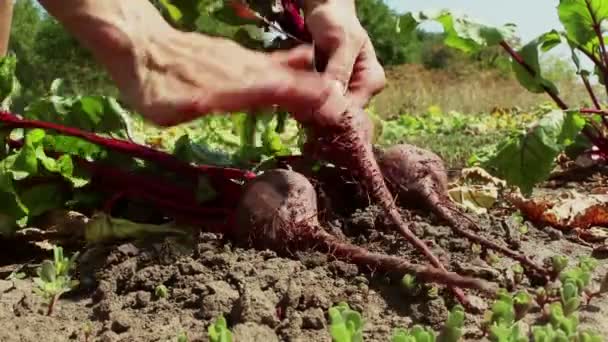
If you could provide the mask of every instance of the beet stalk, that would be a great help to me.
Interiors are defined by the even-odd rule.
[[[202,175],[207,175],[215,178],[232,179],[251,179],[255,177],[254,173],[245,170],[208,165],[193,165],[182,161],[170,154],[141,145],[120,139],[108,138],[92,133],[54,123],[20,118],[12,113],[0,111],[0,120],[5,127],[16,128],[38,128],[55,131],[60,134],[77,137],[111,150],[129,155],[133,157],[155,162],[172,171],[184,174],[188,176],[195,177]]]

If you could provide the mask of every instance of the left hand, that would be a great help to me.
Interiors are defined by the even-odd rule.
[[[328,59],[324,75],[328,79],[338,83],[353,106],[362,108],[366,106],[372,97],[384,89],[386,82],[385,73],[377,58],[372,42],[357,18],[354,0],[305,0],[305,15],[307,27],[315,43],[315,47]]]

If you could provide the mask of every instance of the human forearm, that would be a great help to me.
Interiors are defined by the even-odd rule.
[[[11,24],[12,20],[13,4],[13,0],[0,0],[0,57],[5,56],[8,50],[8,45],[10,33]]]
[[[309,13],[320,6],[325,5],[335,5],[340,6],[343,10],[354,11],[355,9],[355,0],[303,0],[303,10],[305,14]]]
[[[174,31],[148,0],[131,0],[127,1],[119,0],[39,0],[41,4],[52,15],[73,35],[78,39],[83,46],[90,50],[98,61],[113,75],[122,74],[128,74],[137,77],[139,63],[145,59],[149,49],[157,40],[165,39]],[[121,82],[121,78],[115,81]]]

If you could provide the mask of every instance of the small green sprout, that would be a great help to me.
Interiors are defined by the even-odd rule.
[[[524,235],[528,233],[529,231],[529,229],[527,225],[526,224],[522,224],[520,225],[518,231],[519,229],[520,234]]]
[[[551,258],[551,265],[553,273],[557,275],[561,273],[568,265],[568,259],[566,256],[562,256],[556,255]]]
[[[581,303],[581,299],[579,295],[579,289],[574,282],[566,282],[562,287],[560,291],[560,295],[561,303],[563,307],[565,315],[567,316],[573,313],[579,309]]]
[[[228,328],[226,320],[223,316],[219,316],[212,325],[209,326],[208,331],[208,337],[211,342],[232,342],[232,333]]]
[[[590,273],[592,273],[597,267],[599,263],[597,259],[590,257],[584,256],[580,256],[578,266],[584,270]]]
[[[490,323],[512,325],[515,321],[515,312],[513,303],[513,299],[507,291],[503,289],[500,289],[497,295],[497,300],[492,306],[491,310]]]
[[[52,315],[56,303],[61,295],[72,290],[78,286],[79,282],[71,277],[70,272],[75,266],[75,261],[78,256],[77,252],[70,258],[64,257],[63,251],[63,247],[53,246],[54,261],[47,260],[43,261],[42,265],[38,268],[37,273],[38,277],[33,279],[37,287],[34,290],[37,294],[49,301],[47,312],[48,316]]]
[[[435,342],[436,340],[435,332],[431,329],[425,328],[419,325],[416,325],[409,330],[403,329],[396,329],[391,339],[391,342]]]
[[[347,303],[342,302],[335,306],[330,308],[328,312],[330,321],[330,332],[333,342],[363,342],[363,327],[364,323],[360,313],[351,309]]]
[[[432,285],[428,288],[427,292],[427,296],[430,298],[438,298],[439,296],[439,287]]]
[[[513,298],[513,305],[515,313],[515,320],[518,321],[522,319],[530,310],[533,304],[533,300],[532,296],[525,291],[518,291]]]
[[[553,327],[562,331],[567,334],[565,336],[570,336],[575,333],[578,327],[579,321],[578,314],[575,312],[567,316],[564,311],[561,302],[550,303],[550,309],[549,320]]]
[[[501,258],[497,254],[492,251],[488,251],[486,258],[486,261],[489,265],[494,266],[500,262]]]
[[[551,324],[547,324],[543,326],[536,326],[532,327],[532,332],[533,340],[536,342],[568,341],[568,337],[563,331],[554,329]]]
[[[167,287],[163,284],[160,284],[156,286],[155,291],[155,296],[158,298],[167,298],[168,296],[168,291]]]
[[[181,332],[177,337],[177,342],[189,342],[189,340],[187,334],[185,332]]]
[[[497,342],[523,342],[528,340],[521,336],[519,325],[516,322],[517,317],[515,307],[515,303],[520,301],[523,306],[527,300],[531,300],[524,295],[522,293],[516,301],[505,289],[500,289],[497,294],[497,299],[491,309],[491,314],[489,314],[486,322],[484,322],[487,328],[490,341]]]
[[[83,329],[85,342],[89,342],[93,332],[93,325],[91,321],[87,321],[84,325]]]
[[[495,323],[490,329],[490,332],[488,337],[490,341],[495,342],[528,342],[528,339],[521,334],[520,328],[518,324],[514,324],[510,325],[506,324],[499,324]]]
[[[546,289],[541,287],[542,288],[538,288],[535,292],[535,299],[537,303],[540,307],[543,307],[545,303],[549,300],[549,297]]]
[[[440,333],[438,337],[438,342],[458,342],[463,334],[462,329],[464,325],[465,316],[465,312],[463,307],[457,304],[451,311],[448,315],[447,320]]]
[[[418,283],[416,281],[415,276],[414,276],[410,274],[405,274],[407,275],[404,275],[401,281],[402,286],[408,295],[415,295],[418,293],[419,289]]]
[[[513,275],[513,279],[515,283],[515,284],[519,284],[523,281],[524,277],[524,270],[522,266],[518,263],[512,267]]]

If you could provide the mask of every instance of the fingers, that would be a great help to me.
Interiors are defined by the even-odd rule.
[[[386,78],[384,70],[378,61],[371,41],[368,39],[364,45],[354,68],[354,75],[351,83],[349,96],[354,106],[363,108],[369,103],[370,99],[383,90],[386,85]]]
[[[348,88],[348,87],[357,56],[360,50],[360,45],[353,41],[345,41],[349,38],[341,38],[343,39],[338,46],[333,49],[329,49],[329,53],[323,46],[318,47],[327,55],[328,59],[324,74],[327,79],[338,82],[344,94]]]
[[[309,71],[299,70],[280,65],[267,71],[261,76],[249,83],[251,85],[230,89],[206,96],[202,95],[188,102],[179,109],[179,117],[181,121],[206,114],[245,111],[254,108],[268,108],[277,105],[293,113],[305,113],[321,106],[324,102],[328,95],[329,89],[327,81],[323,80],[321,75]]]

